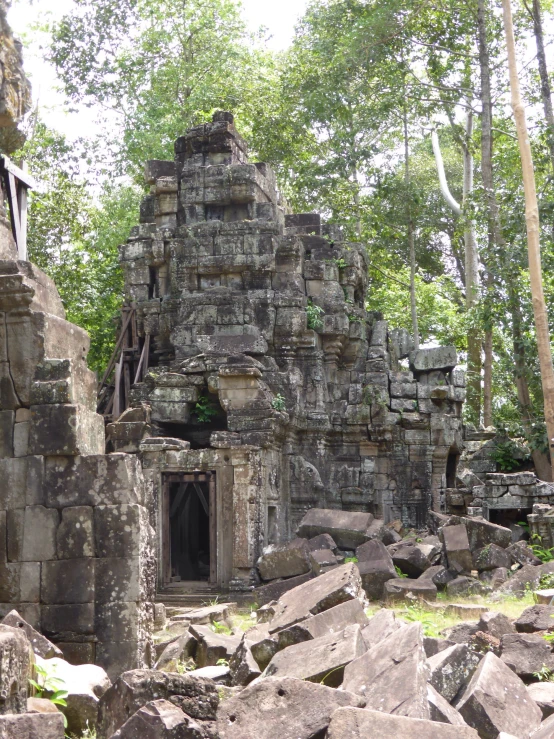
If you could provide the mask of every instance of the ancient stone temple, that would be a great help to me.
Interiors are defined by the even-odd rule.
[[[414,351],[406,331],[391,331],[380,315],[366,312],[367,264],[363,246],[342,241],[338,227],[323,224],[318,214],[291,214],[279,197],[273,172],[266,164],[248,162],[246,143],[237,132],[230,113],[217,113],[212,123],[197,126],[175,142],[175,161],[149,161],[146,170],[151,192],[142,203],[140,221],[121,250],[127,296],[136,321],[133,339],[125,344],[116,371],[115,423],[108,425],[109,449],[138,454],[156,510],[159,588],[173,581],[207,580],[222,588],[244,589],[251,584],[254,564],[266,544],[290,539],[307,508],[318,507],[370,512],[388,521],[399,517],[408,525],[423,526],[430,507],[439,510],[445,489],[453,486],[461,444],[461,409],[465,394],[463,373],[455,370],[456,351],[451,347]]]

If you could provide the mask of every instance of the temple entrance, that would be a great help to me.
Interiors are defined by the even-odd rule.
[[[211,473],[171,473],[164,475],[162,524],[163,564],[163,584],[180,582],[203,581],[212,584],[217,583],[217,569],[216,562],[217,542],[215,492],[215,475]]]

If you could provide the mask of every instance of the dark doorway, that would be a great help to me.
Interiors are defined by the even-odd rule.
[[[183,473],[172,473],[165,476],[164,486],[163,537],[163,575],[164,583],[183,581],[203,581],[215,583],[217,577],[216,564],[215,483],[215,476],[210,473],[187,474]]]
[[[448,455],[447,459],[446,468],[446,488],[456,488],[456,480],[457,468],[460,455],[455,451],[451,450]]]

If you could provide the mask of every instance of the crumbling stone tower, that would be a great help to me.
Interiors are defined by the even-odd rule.
[[[400,517],[408,525],[424,525],[429,508],[439,509],[444,489],[453,483],[461,438],[461,408],[465,393],[463,373],[454,370],[457,355],[453,347],[414,352],[406,332],[390,331],[379,315],[366,312],[367,263],[363,246],[343,242],[338,228],[322,224],[318,214],[290,214],[279,198],[273,173],[266,164],[248,163],[247,148],[228,113],[217,113],[212,123],[195,127],[175,142],[175,161],[149,161],[146,172],[152,190],[141,206],[141,221],[121,250],[127,294],[136,312],[140,351],[126,360],[133,364],[128,376],[140,379],[126,395],[127,411],[107,428],[111,449],[138,453],[157,507],[158,584],[205,578],[217,586],[240,588],[251,582],[253,566],[264,544],[289,538],[305,510],[317,506],[369,511],[388,520]],[[147,342],[148,368],[137,362]],[[398,363],[410,355],[410,370]]]

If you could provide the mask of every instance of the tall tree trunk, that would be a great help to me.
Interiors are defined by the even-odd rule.
[[[412,327],[414,342],[414,347],[416,351],[419,349],[419,335],[417,311],[415,285],[416,263],[414,225],[412,215],[410,181],[409,148],[408,129],[407,112],[406,105],[404,105],[404,115],[403,119],[404,129],[405,170],[405,179],[407,206],[407,231],[409,251],[410,269],[410,296]]]
[[[493,252],[494,244],[499,249],[502,245],[502,238],[500,228],[499,211],[493,187],[492,148],[492,106],[489,51],[487,37],[486,0],[478,0],[478,40],[480,72],[482,113],[481,117],[481,169],[488,219],[488,231],[489,253]],[[485,353],[483,399],[483,422],[486,427],[492,424],[492,333],[487,331],[485,337]]]
[[[538,206],[531,148],[526,121],[525,110],[521,97],[516,62],[515,43],[510,0],[503,0],[503,13],[507,47],[512,103],[518,138],[522,167],[525,201],[525,213],[527,233],[530,280],[542,385],[544,400],[544,412],[550,450],[554,437],[554,369],[551,351],[548,318],[543,288],[540,248],[540,230]],[[554,474],[554,454],[550,455]]]
[[[547,135],[547,139],[552,167],[554,172],[554,113],[551,95],[551,89],[546,59],[542,22],[540,0],[532,0],[532,10],[525,1],[525,5],[532,19],[537,53],[537,58],[540,81],[541,95],[545,119],[548,128]]]

